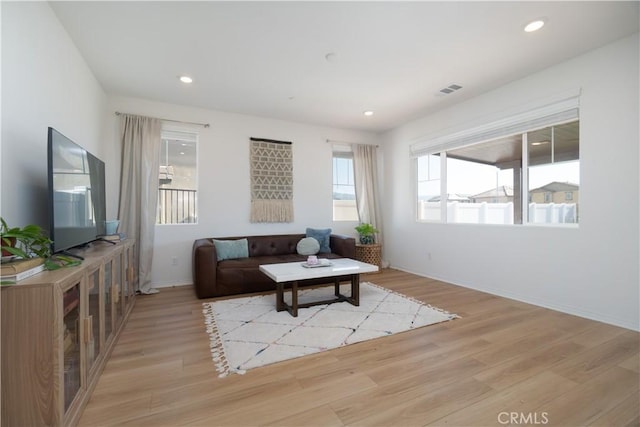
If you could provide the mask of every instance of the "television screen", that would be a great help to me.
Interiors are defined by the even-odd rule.
[[[53,252],[59,252],[94,241],[99,236],[105,234],[106,207],[105,184],[105,166],[103,162],[59,132],[50,127],[48,131],[48,172],[50,237],[53,242],[52,248]]]

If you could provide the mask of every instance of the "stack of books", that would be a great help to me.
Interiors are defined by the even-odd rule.
[[[0,277],[2,282],[17,282],[32,276],[45,270],[44,258],[32,258],[30,259],[18,260],[0,264]]]
[[[124,233],[114,233],[116,234],[111,234],[99,236],[99,239],[102,240],[110,241],[114,242],[118,242],[125,239],[125,237]]]

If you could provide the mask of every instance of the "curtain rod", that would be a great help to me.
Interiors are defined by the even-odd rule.
[[[207,123],[204,123],[192,122],[176,120],[161,118],[159,118],[159,120],[167,122],[179,123],[186,124],[201,126],[205,128],[209,128],[211,124]],[[123,113],[116,111],[114,115],[119,116],[123,114],[129,114],[127,113]]]
[[[347,144],[370,145],[372,145],[376,147],[380,147],[379,146],[378,144],[354,143],[356,142],[343,141],[339,140],[326,139],[326,143],[330,143]]]
[[[292,142],[288,141],[282,141],[270,139],[260,138],[250,137],[251,142],[252,141],[261,142],[266,142],[275,143],[279,144],[292,145]]]

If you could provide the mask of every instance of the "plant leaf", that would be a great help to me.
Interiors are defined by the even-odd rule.
[[[26,259],[29,258],[28,254],[20,248],[7,246],[2,246],[2,250],[6,251],[18,257]]]

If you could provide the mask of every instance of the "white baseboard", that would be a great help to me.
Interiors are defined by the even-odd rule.
[[[501,289],[477,287],[471,284],[462,283],[458,283],[447,278],[432,276],[428,276],[423,273],[416,272],[402,267],[393,265],[392,268],[422,277],[433,279],[459,286],[522,302],[576,316],[617,326],[635,331],[640,331],[640,324],[613,316],[607,313],[596,312],[575,306],[567,305],[528,296],[521,295],[517,293],[506,292]]]

